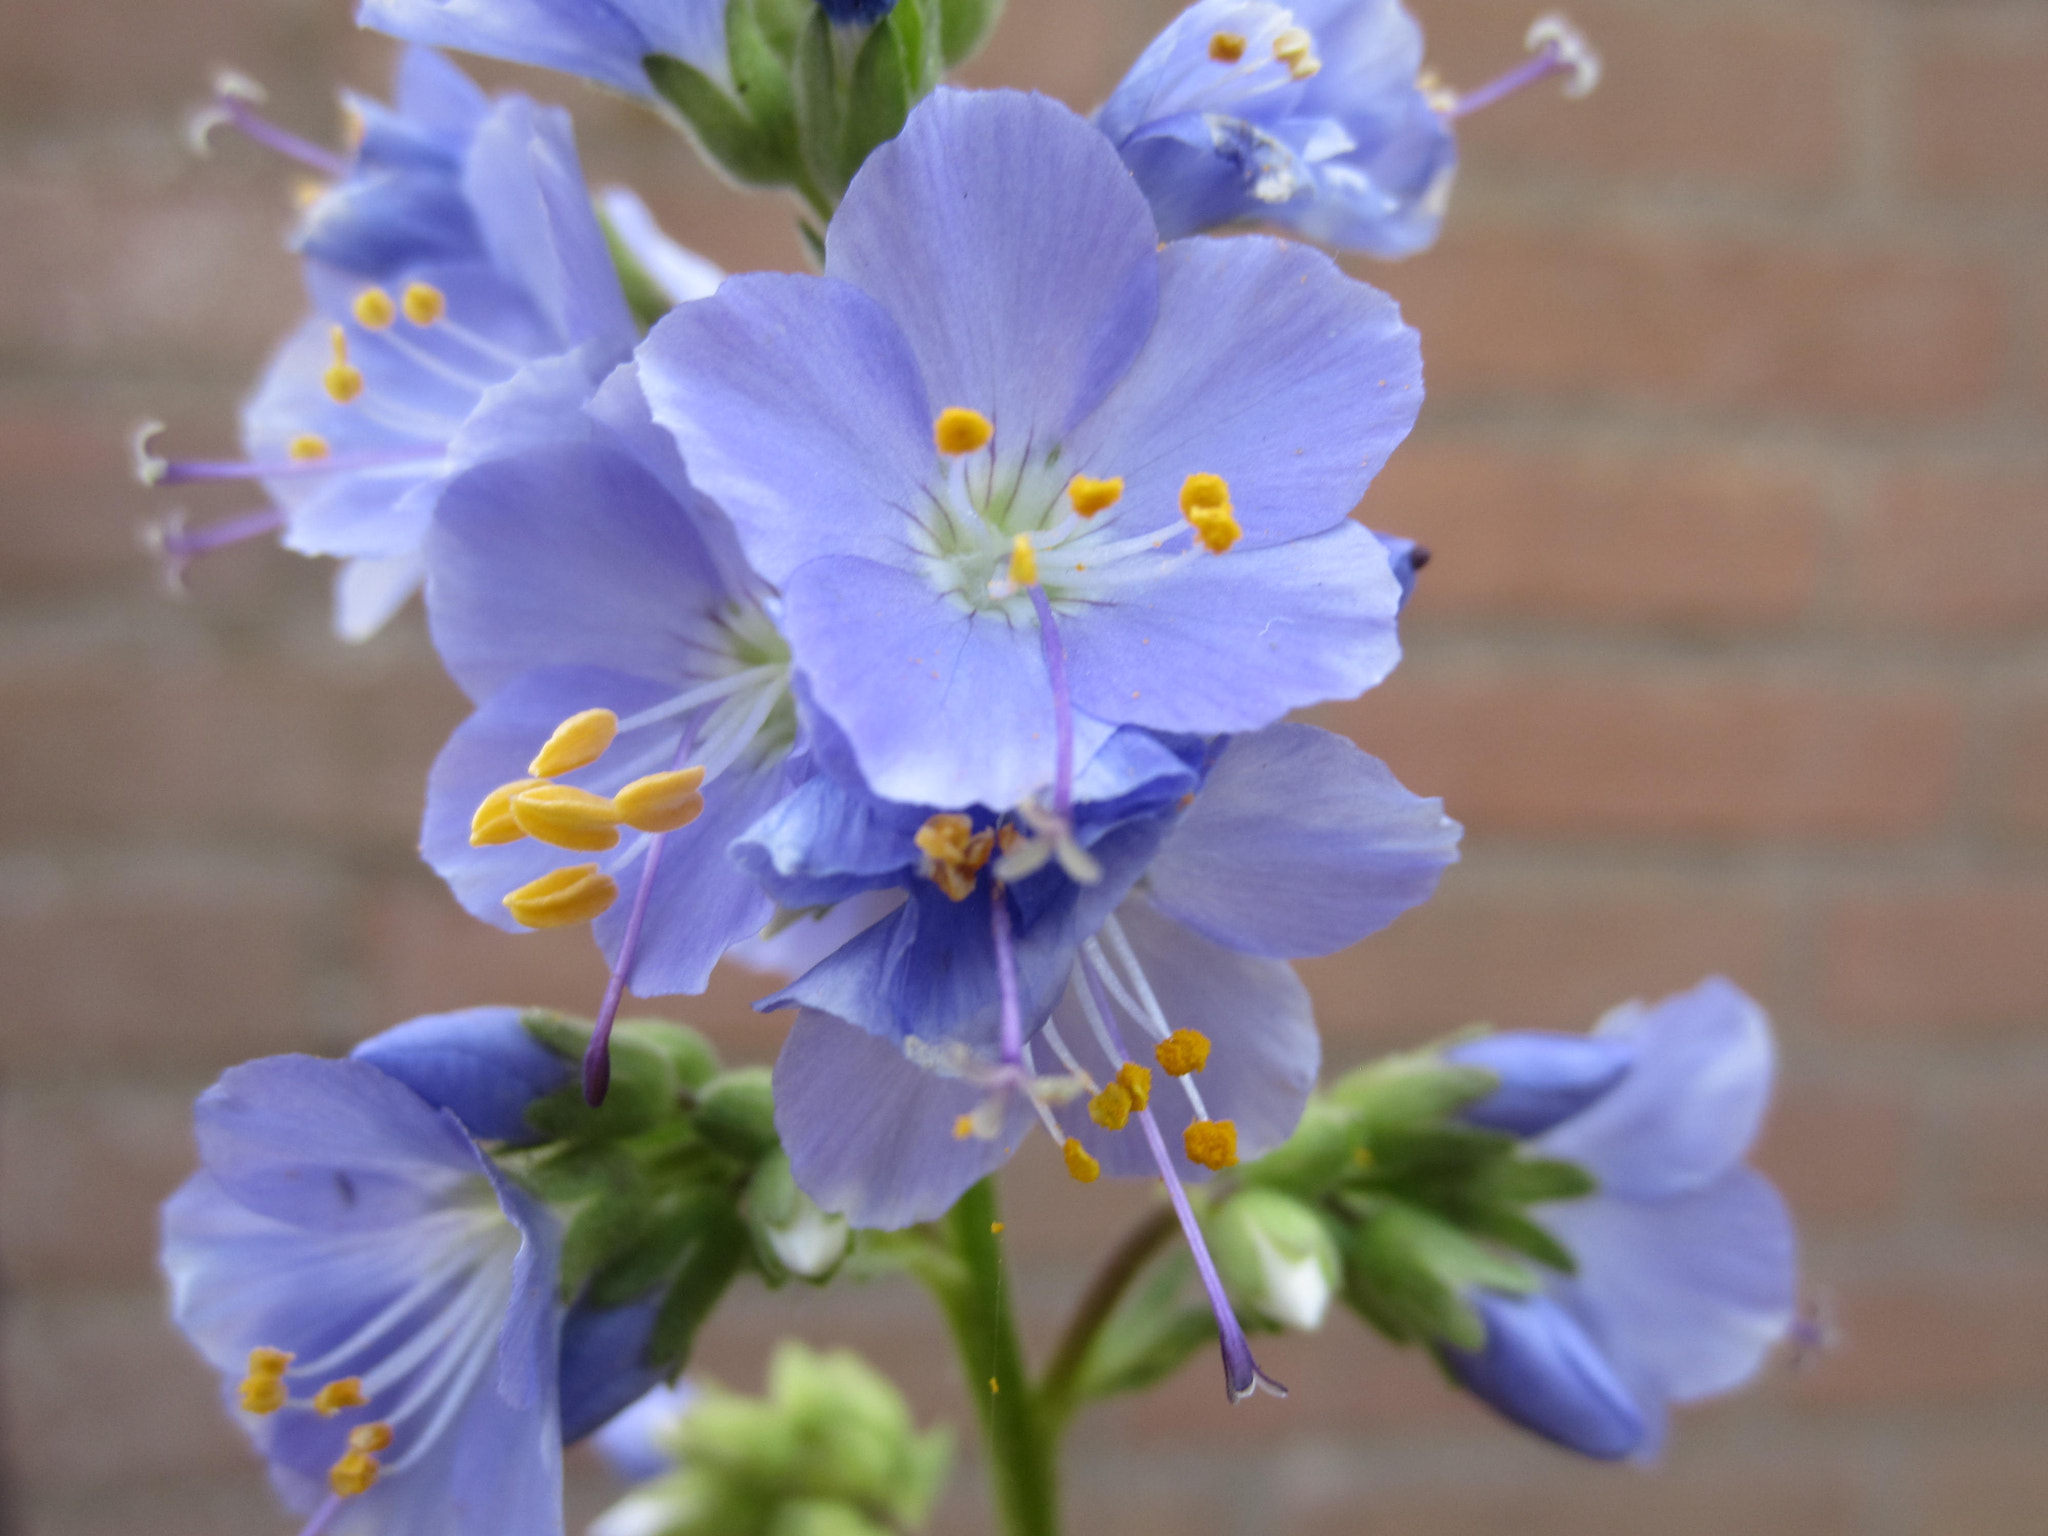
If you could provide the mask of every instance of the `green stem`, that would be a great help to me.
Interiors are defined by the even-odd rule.
[[[990,1463],[993,1488],[1006,1536],[1057,1536],[1059,1527],[1054,1447],[1046,1431],[1027,1373],[1006,1283],[994,1182],[986,1178],[966,1193],[942,1223],[960,1267],[925,1266],[919,1271],[947,1316],[965,1370],[970,1397],[976,1404]]]
[[[1100,1331],[1134,1281],[1154,1255],[1175,1234],[1178,1224],[1173,1209],[1163,1206],[1130,1230],[1105,1262],[1078,1303],[1042,1381],[1039,1394],[1042,1417],[1055,1442],[1074,1409],[1073,1395],[1079,1374]]]

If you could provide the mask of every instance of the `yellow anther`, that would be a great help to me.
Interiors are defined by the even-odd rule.
[[[323,385],[328,396],[337,403],[348,404],[362,393],[364,386],[363,374],[349,361],[346,333],[343,327],[335,324],[330,331],[333,362],[323,373]]]
[[[341,110],[342,131],[344,142],[351,148],[359,147],[364,141],[367,129],[365,120],[360,110],[352,105],[344,103]]]
[[[612,801],[619,821],[643,832],[663,833],[677,830],[693,821],[703,810],[704,802],[699,790],[706,775],[702,767],[693,766],[649,775],[634,780],[619,790]]]
[[[391,1424],[384,1422],[373,1422],[357,1426],[349,1432],[347,1444],[351,1451],[366,1454],[378,1453],[388,1448],[393,1442],[394,1432]]]
[[[581,864],[554,870],[517,889],[503,899],[503,904],[516,921],[524,926],[539,929],[569,926],[591,921],[608,909],[618,899],[617,883],[594,864]]]
[[[1131,1096],[1120,1083],[1112,1081],[1089,1101],[1088,1114],[1093,1122],[1104,1129],[1113,1131],[1122,1129],[1127,1124],[1134,1106]]]
[[[963,1141],[974,1137],[976,1128],[973,1114],[962,1114],[956,1118],[953,1127],[954,1139]]]
[[[602,757],[617,736],[618,720],[614,711],[599,708],[578,712],[559,724],[530,764],[528,772],[535,776],[552,777],[590,765]]]
[[[1235,64],[1241,60],[1247,46],[1247,39],[1241,34],[1220,31],[1212,35],[1208,47],[1208,55],[1213,61],[1225,64]]]
[[[1193,527],[1200,542],[1213,553],[1223,553],[1233,546],[1243,532],[1233,514],[1228,484],[1221,476],[1209,473],[1196,473],[1188,476],[1184,481],[1179,500],[1184,517]]]
[[[1009,581],[1013,587],[1021,589],[1036,585],[1039,579],[1036,552],[1027,535],[1020,533],[1014,537],[1009,569]]]
[[[1116,504],[1122,496],[1124,485],[1122,478],[1096,479],[1083,475],[1075,475],[1068,485],[1069,499],[1076,513],[1084,518],[1091,517]]]
[[[927,819],[914,836],[914,844],[924,858],[922,873],[954,901],[964,901],[974,890],[979,873],[994,851],[995,837],[993,828],[975,832],[970,817],[959,813],[937,813]]]
[[[1209,1039],[1198,1031],[1183,1028],[1174,1031],[1155,1047],[1155,1056],[1161,1068],[1171,1076],[1180,1077],[1199,1072],[1205,1067],[1211,1048]]]
[[[513,816],[510,803],[517,795],[549,782],[540,778],[523,778],[503,785],[491,792],[479,806],[473,817],[470,835],[470,845],[480,847],[507,844],[521,840],[526,835]]]
[[[1100,1164],[1077,1139],[1069,1137],[1063,1145],[1063,1156],[1066,1168],[1071,1177],[1081,1183],[1092,1183],[1099,1177],[1101,1169]]]
[[[1133,1112],[1147,1110],[1151,1089],[1151,1071],[1138,1063],[1127,1062],[1120,1066],[1115,1081],[1129,1097]]]
[[[251,1376],[279,1377],[284,1375],[296,1357],[293,1353],[274,1348],[258,1346],[250,1351],[247,1369]]]
[[[389,327],[397,316],[397,307],[389,293],[381,287],[373,286],[360,293],[354,301],[352,308],[355,319],[368,330],[379,331]]]
[[[445,315],[447,306],[446,297],[440,289],[429,283],[415,281],[407,285],[402,294],[401,305],[406,319],[416,327],[431,326]]]
[[[1299,27],[1289,27],[1276,36],[1273,43],[1274,57],[1287,66],[1291,77],[1297,81],[1309,78],[1320,71],[1321,63],[1314,53],[1314,39],[1308,31]]]
[[[359,1377],[352,1376],[335,1380],[320,1388],[313,1400],[313,1407],[322,1417],[330,1417],[346,1409],[363,1406],[368,1400]]]
[[[522,832],[546,844],[574,851],[603,851],[617,846],[619,814],[609,798],[568,785],[545,783],[511,797],[510,814]]]
[[[258,1347],[250,1351],[246,1375],[239,1387],[239,1402],[244,1411],[264,1416],[284,1407],[290,1396],[284,1379],[287,1369],[295,1357],[290,1353],[272,1348]]]
[[[1184,1133],[1184,1144],[1187,1155],[1191,1161],[1212,1171],[1221,1171],[1238,1163],[1236,1126],[1230,1120],[1198,1120],[1191,1123]]]
[[[295,462],[308,462],[327,458],[331,451],[330,445],[325,438],[317,434],[307,433],[293,436],[287,444],[287,456]]]
[[[311,178],[306,178],[295,181],[290,192],[295,207],[301,211],[308,210],[324,198],[329,190],[327,183]]]
[[[939,452],[949,455],[959,455],[977,451],[992,439],[993,426],[987,417],[972,409],[961,407],[947,407],[937,418],[934,429],[935,442]]]
[[[342,1498],[356,1497],[367,1491],[376,1482],[380,1469],[379,1463],[370,1454],[351,1450],[330,1468],[329,1483],[334,1494]]]

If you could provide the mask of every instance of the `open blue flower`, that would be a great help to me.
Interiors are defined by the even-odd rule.
[[[437,1109],[370,1061],[285,1056],[233,1068],[200,1098],[195,1115],[202,1167],[164,1206],[162,1256],[176,1321],[221,1375],[226,1398],[267,1460],[280,1496],[329,1536],[560,1536],[562,1437],[557,1413],[559,1233],[554,1218],[501,1174],[453,1112]]]
[[[1541,1219],[1577,1261],[1571,1276],[1550,1276],[1536,1295],[1474,1294],[1487,1334],[1479,1351],[1442,1350],[1446,1365],[1462,1384],[1523,1426],[1589,1457],[1651,1457],[1663,1442],[1668,1406],[1729,1391],[1750,1379],[1795,1320],[1796,1252],[1792,1220],[1769,1182],[1743,1163],[1761,1125],[1775,1069],[1769,1022],[1756,1004],[1725,979],[1714,978],[1652,1006],[1629,1004],[1607,1016],[1590,1042],[1530,1035],[1499,1037],[1454,1048],[1451,1056],[1501,1073],[1502,1090],[1474,1107],[1477,1123],[1510,1130],[1533,1128],[1532,1153],[1577,1164],[1598,1180],[1596,1195],[1544,1208]]]
[[[835,873],[857,886],[876,873],[907,882],[906,901],[774,999],[801,1007],[775,1069],[777,1126],[798,1182],[820,1206],[864,1227],[894,1228],[935,1217],[1016,1151],[1036,1119],[1082,1183],[1107,1172],[1164,1179],[1215,1307],[1232,1397],[1263,1381],[1216,1277],[1182,1185],[1276,1146],[1292,1132],[1316,1076],[1320,1054],[1307,994],[1285,959],[1342,949],[1428,897],[1455,851],[1459,828],[1350,743],[1308,726],[1278,725],[1188,756],[1128,731],[1111,740],[1112,763],[1080,775],[1071,826],[1096,878],[1077,882],[1067,862],[1032,863],[1051,831],[989,863],[1007,821],[887,810],[812,819],[786,808],[749,836],[740,853],[769,880],[829,900]],[[1088,799],[1097,773],[1123,794],[1098,806]],[[1008,884],[1003,867],[1020,857],[1026,872]],[[1180,790],[1197,765],[1199,788]],[[1143,768],[1148,750],[1166,771]]]
[[[357,24],[406,40],[562,71],[635,95],[653,95],[644,62],[652,54],[679,59],[721,84],[730,80],[725,31],[726,0],[360,0]]]
[[[558,442],[471,470],[447,489],[430,543],[429,623],[444,662],[478,709],[452,736],[430,773],[421,851],[470,912],[511,932],[589,922],[614,971],[592,1048],[594,1072],[624,988],[646,995],[702,991],[725,948],[762,928],[774,905],[728,857],[727,847],[794,783],[797,724],[785,650],[759,583],[745,571],[718,516],[691,489],[666,439],[632,418],[637,397],[629,371],[606,384],[592,410],[616,426],[585,418],[586,440]]]
[[[1392,302],[1306,247],[1260,238],[1160,243],[1144,198],[1100,133],[1042,97],[940,90],[857,174],[827,235],[826,276],[746,275],[660,321],[638,355],[654,418],[675,437],[693,482],[727,513],[753,566],[780,590],[782,627],[818,707],[843,729],[873,791],[908,803],[1013,809],[1069,774],[1122,725],[1200,734],[1261,728],[1296,706],[1363,692],[1395,664],[1399,586],[1382,545],[1347,515],[1414,420],[1421,398],[1419,350]]]
[[[441,490],[462,468],[526,446],[549,419],[574,414],[608,372],[627,357],[638,336],[580,172],[566,114],[515,96],[501,99],[479,117],[448,66],[416,54],[408,100],[421,117],[380,117],[366,128],[365,152],[376,143],[383,176],[352,170],[304,235],[314,312],[284,343],[243,414],[244,463],[170,462],[141,450],[140,472],[150,483],[256,478],[278,506],[286,544],[302,553],[341,557],[336,627],[354,640],[376,631],[423,581],[422,544]],[[452,212],[417,223],[417,201],[440,207],[456,186],[474,238]],[[186,558],[229,534],[203,531],[167,546],[173,558]]]

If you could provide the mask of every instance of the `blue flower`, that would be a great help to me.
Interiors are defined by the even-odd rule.
[[[429,777],[421,850],[470,912],[511,932],[589,922],[614,971],[592,1044],[592,1073],[601,1073],[609,1026],[626,986],[643,996],[702,991],[720,954],[767,923],[774,905],[727,857],[727,846],[781,798],[801,772],[787,655],[759,583],[746,572],[718,515],[692,491],[666,438],[646,425],[630,369],[608,382],[583,420],[585,440],[559,442],[471,470],[446,491],[430,543],[429,623],[445,664],[478,707],[447,743]]]
[[[1158,35],[1095,116],[1150,200],[1162,234],[1172,239],[1253,218],[1277,224],[1309,238],[1387,258],[1410,255],[1434,243],[1447,203],[1458,157],[1446,101],[1423,85],[1421,31],[1397,0],[1199,0]]]
[[[1293,1130],[1316,1076],[1320,1053],[1307,994],[1285,959],[1342,949],[1428,897],[1455,851],[1459,828],[1350,743],[1308,726],[1282,725],[1227,741],[1195,758],[1200,787],[1183,791],[1194,765],[1139,733],[1123,732],[1078,781],[1071,831],[1095,879],[1074,880],[1075,853],[1032,867],[1056,832],[1043,830],[988,866],[1002,828],[981,813],[938,813],[917,824],[902,807],[814,818],[787,806],[741,844],[740,855],[768,878],[827,899],[836,875],[856,886],[876,874],[908,882],[905,902],[774,999],[801,1007],[775,1069],[776,1124],[800,1187],[857,1226],[894,1228],[933,1218],[1014,1153],[1036,1120],[1082,1183],[1107,1173],[1163,1178],[1216,1311],[1231,1396],[1241,1397],[1263,1381],[1214,1270],[1183,1186],[1281,1143]],[[1089,798],[1099,777],[1116,797],[1100,805]],[[816,842],[809,860],[798,858],[804,828]]]
[[[676,1469],[678,1459],[665,1443],[667,1431],[687,1412],[698,1396],[697,1389],[686,1380],[654,1386],[608,1422],[594,1437],[592,1442],[618,1476],[630,1482],[642,1482]]]
[[[1454,1048],[1452,1058],[1500,1072],[1503,1088],[1469,1113],[1480,1124],[1516,1131],[1533,1128],[1532,1154],[1579,1165],[1599,1183],[1594,1196],[1545,1208],[1541,1219],[1577,1261],[1573,1275],[1548,1277],[1535,1295],[1475,1294],[1487,1335],[1479,1351],[1443,1350],[1444,1362],[1460,1382],[1506,1416],[1569,1448],[1601,1458],[1652,1457],[1664,1439],[1667,1407],[1731,1390],[1750,1379],[1795,1320],[1796,1252],[1791,1219],[1771,1184],[1743,1162],[1760,1128],[1775,1069],[1768,1019],[1738,988],[1716,977],[1653,1006],[1630,1004],[1609,1015],[1591,1041],[1509,1035]]]
[[[721,84],[730,82],[725,31],[726,0],[360,0],[357,24],[403,39],[566,72],[636,95],[654,94],[643,62],[653,54],[679,59]]]
[[[332,213],[308,226],[306,276],[316,312],[287,339],[243,413],[244,463],[169,462],[140,445],[140,472],[150,483],[256,478],[273,497],[289,548],[345,560],[337,591],[337,628],[355,640],[375,632],[422,582],[422,542],[442,489],[462,468],[529,445],[553,420],[574,414],[610,370],[627,357],[638,336],[582,178],[565,113],[507,96],[476,121],[451,69],[417,53],[407,74],[419,119],[371,124],[383,160],[419,162],[387,179],[344,177]],[[456,219],[414,223],[415,197],[437,206],[450,189],[447,155],[462,140],[459,187],[476,239],[466,247]],[[227,536],[210,530],[167,540],[167,554],[183,560]],[[321,252],[339,253],[349,265],[330,265]]]
[[[453,1112],[437,1109],[371,1061],[282,1056],[235,1067],[199,1099],[195,1117],[202,1167],[164,1206],[162,1255],[176,1321],[221,1375],[225,1397],[266,1459],[281,1497],[333,1536],[560,1536],[562,1435],[557,1413],[559,1232],[552,1216],[503,1176]]]
[[[842,24],[871,25],[879,22],[894,9],[897,0],[816,0],[832,21]]]
[[[819,709],[845,731],[868,786],[889,800],[1007,810],[1070,777],[1122,725],[1200,734],[1261,728],[1296,706],[1361,693],[1393,667],[1399,586],[1382,545],[1347,515],[1414,420],[1422,396],[1416,339],[1388,299],[1302,246],[1258,238],[1159,244],[1145,201],[1104,139],[1058,103],[1027,95],[940,90],[861,168],[827,234],[826,276],[746,275],[660,321],[638,355],[654,418],[675,437],[693,482],[728,514],[752,565],[780,590],[782,628]]]

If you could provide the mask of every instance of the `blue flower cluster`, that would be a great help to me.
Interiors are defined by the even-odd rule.
[[[1190,1189],[1293,1134],[1320,1067],[1310,1003],[1288,961],[1342,950],[1427,898],[1457,853],[1459,826],[1350,742],[1286,716],[1378,685],[1398,661],[1397,621],[1425,552],[1351,518],[1423,403],[1420,343],[1388,297],[1307,244],[1217,229],[1251,220],[1382,257],[1427,247],[1443,218],[1461,102],[1421,73],[1419,32],[1393,0],[1201,0],[1165,31],[1091,120],[1039,95],[938,89],[854,174],[821,239],[821,273],[724,275],[665,238],[632,194],[586,189],[565,115],[515,95],[491,100],[423,43],[546,65],[644,96],[668,60],[729,87],[742,47],[722,0],[362,0],[362,22],[411,40],[392,105],[357,100],[346,154],[306,144],[256,114],[244,83],[225,80],[209,115],[304,161],[324,178],[294,233],[312,303],[243,412],[241,461],[171,461],[138,444],[148,480],[255,479],[273,505],[227,527],[164,535],[174,561],[256,528],[342,563],[336,625],[362,639],[422,589],[435,647],[474,706],[430,771],[421,850],[469,912],[510,932],[588,924],[612,972],[582,1068],[588,1102],[607,1096],[611,1029],[624,996],[699,993],[727,955],[789,978],[761,1007],[797,1011],[774,1074],[774,1125],[798,1190],[827,1215],[886,1230],[936,1219],[1040,1129],[1076,1181],[1114,1174],[1163,1180],[1213,1304],[1232,1399],[1266,1384],[1210,1257]],[[570,1069],[503,1009],[408,1024],[337,1062],[285,1057],[231,1071],[198,1108],[204,1169],[167,1208],[164,1247],[180,1321],[229,1380],[288,1498],[333,1531],[558,1532],[560,1447],[644,1389],[647,1320],[600,1317],[562,1283],[563,1218],[502,1161]],[[1742,1070],[1664,1058],[1659,1014],[1599,1040],[1633,1055],[1596,1083],[1560,1086],[1545,1047],[1488,1041],[1501,1095],[1470,1111],[1594,1172],[1603,1193],[1559,1223],[1584,1270],[1544,1295],[1487,1297],[1485,1347],[1449,1357],[1460,1380],[1543,1432],[1601,1456],[1653,1443],[1661,1404],[1727,1383],[1735,1357],[1680,1318],[1680,1298],[1601,1277],[1671,1224],[1726,1222],[1732,1279],[1760,1298],[1713,1318],[1751,1343],[1773,1327],[1785,1259],[1767,1189],[1734,1166],[1754,1129],[1759,1015],[1737,1021]],[[1576,36],[1552,26],[1521,77],[1591,70]],[[888,3],[826,4],[831,36],[852,48],[890,15]]]

